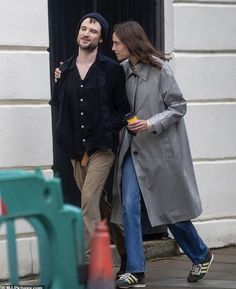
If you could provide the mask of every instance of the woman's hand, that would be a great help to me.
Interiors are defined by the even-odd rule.
[[[133,122],[127,126],[128,130],[132,133],[135,133],[143,131],[148,130],[149,126],[147,120],[143,120],[139,119],[137,121]]]

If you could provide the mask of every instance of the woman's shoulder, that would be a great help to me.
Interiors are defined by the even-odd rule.
[[[173,72],[171,67],[169,63],[167,62],[169,61],[165,61],[161,59],[158,59],[158,60],[161,65],[161,74],[172,76],[173,76]]]

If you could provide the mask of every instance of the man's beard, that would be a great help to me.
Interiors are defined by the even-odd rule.
[[[87,46],[82,46],[79,44],[80,49],[85,51],[86,52],[90,53],[94,51],[98,46],[98,43],[91,43]]]

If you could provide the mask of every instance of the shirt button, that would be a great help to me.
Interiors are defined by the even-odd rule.
[[[83,85],[82,83],[80,87],[83,87]]]
[[[84,125],[81,125],[81,128],[84,128]]]
[[[80,102],[83,102],[83,98],[82,99],[81,97]]]
[[[83,142],[86,142],[86,139],[82,139]]]
[[[133,151],[133,152],[134,155],[138,155],[138,152],[137,151]]]
[[[84,112],[79,113],[82,115],[84,115]]]

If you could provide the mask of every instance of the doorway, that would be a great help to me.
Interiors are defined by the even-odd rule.
[[[48,0],[49,17],[50,57],[51,85],[51,91],[53,90],[54,80],[53,74],[55,67],[58,67],[59,63],[74,54],[77,50],[76,38],[77,24],[82,17],[89,12],[96,11],[102,14],[108,21],[110,25],[108,40],[111,39],[113,25],[121,21],[132,20],[139,22],[156,48],[160,50],[164,50],[164,0],[72,0]],[[71,162],[62,153],[54,142],[53,147],[54,160],[53,169],[56,175],[61,178],[65,202],[75,205],[80,206],[80,193],[75,183],[72,171]],[[143,220],[145,230],[144,235],[150,235],[166,232],[166,227],[162,226],[157,228],[152,228],[144,210],[144,216]],[[103,47],[105,54],[115,59],[115,57],[112,53],[111,48],[112,44],[110,40]],[[111,191],[112,178],[109,178],[107,185],[107,191]],[[54,117],[52,112],[52,126],[54,131]]]

